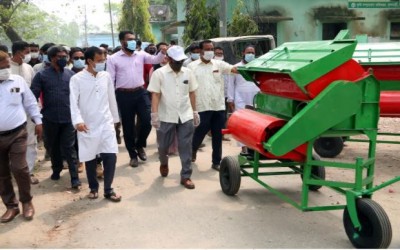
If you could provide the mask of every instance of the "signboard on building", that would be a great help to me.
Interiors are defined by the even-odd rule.
[[[348,8],[400,8],[400,0],[349,0],[348,3]]]

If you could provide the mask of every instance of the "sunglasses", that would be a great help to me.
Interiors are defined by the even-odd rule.
[[[74,60],[79,60],[77,59],[85,60],[85,57],[73,57]]]

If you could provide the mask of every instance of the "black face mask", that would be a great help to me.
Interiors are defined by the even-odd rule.
[[[185,61],[176,61],[172,60],[170,63],[170,67],[176,72],[179,72],[181,69],[183,65],[183,62]]]
[[[148,52],[149,54],[154,55],[156,53],[156,49],[149,49]]]
[[[60,58],[62,59],[58,59],[56,63],[57,63],[57,65],[61,68],[59,69],[63,69],[67,64],[67,59],[65,58]]]

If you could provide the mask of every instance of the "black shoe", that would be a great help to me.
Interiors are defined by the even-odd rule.
[[[146,154],[143,148],[137,148],[137,152],[139,159],[143,160],[141,161],[146,161],[147,159],[147,158]]]
[[[71,188],[74,189],[78,189],[81,185],[81,183],[79,179],[75,179],[71,181]]]
[[[138,167],[138,159],[136,158],[132,158],[130,161],[129,165],[134,168]]]
[[[52,179],[50,180],[59,180],[60,178],[60,173],[58,172],[53,172],[50,178]]]
[[[217,171],[221,170],[220,169],[220,165],[218,164],[212,164],[211,168]]]
[[[194,162],[196,161],[197,153],[198,152],[193,150],[192,153],[192,157],[191,161]]]

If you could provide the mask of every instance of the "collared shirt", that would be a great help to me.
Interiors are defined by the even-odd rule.
[[[107,58],[107,72],[109,72],[112,80],[115,84],[116,88],[134,88],[138,87],[143,86],[144,82],[143,74],[144,68],[144,64],[156,64],[160,63],[164,59],[165,55],[161,53],[155,56],[149,54],[143,51],[136,51],[130,56],[122,50]]]
[[[179,123],[179,119],[183,123],[193,119],[193,111],[190,100],[189,93],[194,91],[198,88],[198,84],[191,70],[184,67],[183,66],[178,74],[174,72],[169,65],[163,67],[158,69],[153,73],[148,87],[148,91],[161,94],[158,111],[160,121],[171,123]]]
[[[71,123],[70,104],[70,100],[69,98],[70,90],[69,86],[70,82],[70,78],[76,73],[66,68],[61,72],[57,72],[53,67],[48,67],[38,72],[33,79],[31,89],[37,99],[42,91],[43,95],[42,97],[43,101],[43,105],[42,112],[44,118],[55,123]]]
[[[33,67],[26,63],[23,63],[20,65],[17,63],[13,61],[10,62],[11,68],[11,73],[14,74],[21,76],[22,76],[30,88],[32,80],[35,74]]]
[[[27,119],[26,112],[34,120],[35,124],[42,124],[41,115],[39,110],[35,96],[33,94],[22,77],[17,75],[11,74],[8,80],[6,80],[0,83],[0,132],[11,130],[23,124]]]
[[[216,60],[212,59],[209,63],[205,63],[200,59],[189,64],[188,67],[190,69],[194,72],[196,78],[199,85],[198,89],[196,91],[196,108],[198,112],[211,111],[218,111],[225,110],[224,82],[223,74],[230,74],[233,66],[223,61]]]

